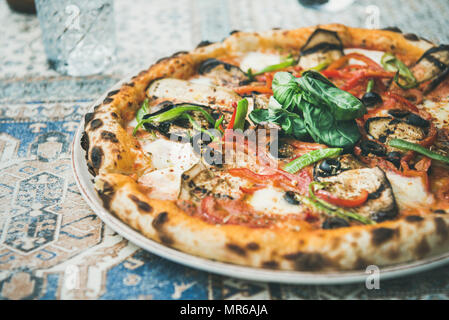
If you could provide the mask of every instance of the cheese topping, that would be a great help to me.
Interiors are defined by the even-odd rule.
[[[144,144],[142,147],[145,152],[150,154],[152,161],[152,166],[155,170],[145,174],[139,178],[138,182],[152,189],[148,197],[155,198],[171,200],[175,200],[178,196],[180,190],[181,176],[183,172],[189,169],[199,161],[199,157],[195,154],[191,145],[187,143],[182,143],[161,139],[156,140],[156,141]]]
[[[436,102],[435,102],[431,100],[424,100],[422,105],[419,107],[424,107],[424,109],[432,115],[435,119],[435,123],[436,127],[441,128],[444,126],[448,126],[449,124],[449,98],[445,98],[440,101]]]
[[[406,177],[395,173],[391,171],[387,171],[386,174],[389,180],[392,187],[395,198],[400,210],[407,208],[412,208],[415,206],[426,206],[431,205],[434,201],[433,195],[428,192],[425,185],[420,177]]]
[[[256,211],[269,213],[281,215],[292,214],[300,214],[303,210],[301,205],[295,205],[291,204],[284,199],[285,192],[274,188],[270,186],[266,188],[255,191],[251,198],[249,199],[248,203],[253,206]]]
[[[356,48],[351,48],[349,49],[344,49],[344,53],[346,54],[353,53],[359,53],[364,55],[371,59],[380,65],[381,65],[381,58],[385,52],[381,51],[371,50]],[[357,60],[353,59],[349,59],[349,64],[364,64],[364,62]]]
[[[250,52],[243,58],[240,64],[240,69],[246,73],[250,68],[253,72],[257,72],[268,66],[281,63],[281,56],[274,54],[270,54],[258,52]]]

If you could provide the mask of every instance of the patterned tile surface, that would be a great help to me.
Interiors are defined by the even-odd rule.
[[[63,77],[48,68],[40,37],[37,18],[9,12],[4,0],[0,0],[0,19],[2,26],[0,41],[0,287],[0,299],[343,299],[380,299],[384,298],[435,299],[449,298],[449,266],[409,277],[381,282],[381,290],[368,290],[361,284],[335,286],[296,286],[250,282],[214,275],[177,265],[138,248],[115,233],[103,224],[83,201],[71,174],[69,146],[81,117],[94,99],[123,76],[145,67],[157,58],[181,50],[189,50],[202,40],[220,41],[232,30],[262,30],[274,27],[292,28],[320,23],[339,22],[355,26],[363,26],[373,20],[372,9],[366,8],[375,1],[359,0],[347,11],[340,14],[323,13],[299,7],[296,0],[268,0],[206,0],[136,1],[115,0],[117,36],[119,45],[115,64],[103,75],[80,78]],[[449,3],[444,0],[436,1],[401,0],[397,1],[376,1],[380,26],[395,25],[433,40],[443,42],[449,40],[445,20],[449,13]]]

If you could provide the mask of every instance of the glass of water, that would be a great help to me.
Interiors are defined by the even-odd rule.
[[[42,31],[42,38],[50,67],[63,74],[74,76],[83,76],[101,73],[110,64],[114,57],[116,47],[113,0],[35,0],[37,13]]]
[[[300,4],[301,4],[305,7],[332,12],[334,12],[342,10],[350,5],[355,1],[353,0],[298,0]]]

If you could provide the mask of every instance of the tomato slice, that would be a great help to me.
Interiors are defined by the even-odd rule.
[[[339,198],[335,196],[324,190],[319,190],[315,192],[316,196],[325,201],[334,205],[349,208],[356,207],[360,206],[366,202],[369,194],[367,190],[362,190],[360,194],[358,196],[348,199]]]

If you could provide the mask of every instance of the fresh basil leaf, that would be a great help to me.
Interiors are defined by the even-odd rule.
[[[249,115],[250,120],[256,124],[263,123],[272,123],[279,126],[286,135],[290,135],[298,139],[303,139],[308,135],[305,126],[304,122],[300,115],[296,113],[290,112],[282,108],[282,106],[271,96],[268,109],[256,109],[252,111]]]
[[[336,120],[334,116],[326,106],[317,107],[304,100],[301,103],[301,108],[303,112],[305,126],[308,132],[315,142],[321,143],[333,147],[340,147],[349,150],[355,145],[360,138],[360,134],[356,122],[353,120],[344,120],[342,121]]]
[[[278,102],[283,106],[283,108],[288,110],[293,111],[299,103],[301,99],[301,93],[302,91],[295,80],[297,79],[291,74],[287,72],[277,72],[274,76],[272,83],[273,95]]]
[[[351,120],[360,117],[366,113],[366,108],[360,100],[351,94],[337,87],[325,77],[319,73],[311,70],[304,73],[302,77],[296,80],[303,90],[303,98],[314,105],[320,106],[327,106],[335,119],[338,120]]]

